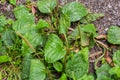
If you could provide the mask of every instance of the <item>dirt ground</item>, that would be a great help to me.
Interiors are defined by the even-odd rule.
[[[94,22],[98,30],[98,33],[101,34],[106,34],[107,29],[112,25],[115,25],[120,26],[120,0],[60,0],[61,3],[61,1],[64,2],[68,1],[66,2],[78,1],[82,3],[89,9],[90,9],[91,12],[99,13],[103,13],[106,15],[101,19],[99,20]]]

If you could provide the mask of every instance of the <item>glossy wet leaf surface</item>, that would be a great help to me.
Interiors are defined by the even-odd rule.
[[[87,11],[86,7],[78,2],[73,2],[69,3],[63,6],[62,11],[63,14],[68,16],[69,17],[71,22],[74,22],[79,20],[83,17],[87,15],[88,11]]]
[[[45,59],[48,63],[52,63],[57,61],[64,57],[66,53],[65,48],[64,49],[63,43],[57,35],[53,34],[52,33],[49,37],[47,43],[46,41],[45,50]]]

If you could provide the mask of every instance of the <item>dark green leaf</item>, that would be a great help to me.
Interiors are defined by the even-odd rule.
[[[60,62],[57,62],[53,63],[54,68],[59,72],[61,72],[63,70],[63,66]]]
[[[17,37],[15,33],[11,30],[6,30],[2,35],[2,41],[4,41],[4,42],[7,47],[11,47],[15,44]]]
[[[70,21],[67,15],[61,15],[59,25],[59,33],[62,34],[66,34],[68,31],[69,26],[70,28]]]
[[[32,56],[30,54],[26,54],[23,60],[22,68],[21,79],[24,80],[29,80],[30,68]]]
[[[73,59],[68,60],[67,64],[66,65],[66,69],[65,69],[67,76],[68,76],[76,80],[80,79],[80,77],[81,79],[83,75],[84,76],[88,71],[89,64],[88,59],[88,55],[87,57],[88,53],[88,48],[84,48],[83,50],[78,53],[75,54],[72,58]]]
[[[57,0],[39,0],[37,3],[38,9],[43,13],[52,13],[53,9],[57,6]]]
[[[110,67],[106,62],[105,64],[101,64],[103,65],[99,68],[98,67],[96,71],[97,75],[97,80],[111,80],[109,72],[110,68]]]
[[[38,22],[36,27],[40,29],[46,28],[50,28],[50,27],[49,23],[42,19],[41,18]]]
[[[117,50],[113,55],[113,61],[116,66],[120,66],[120,50]]]
[[[0,65],[2,63],[9,62],[11,58],[8,56],[0,56]]]
[[[120,28],[117,26],[111,26],[108,30],[108,32],[107,39],[109,43],[114,44],[120,44],[120,37],[119,39],[120,35]]]
[[[47,43],[46,41],[45,50],[45,60],[49,63],[53,63],[59,60],[64,57],[66,53],[65,49],[63,45],[63,43],[57,35],[53,34],[52,33],[49,37]]]
[[[29,80],[44,80],[46,76],[44,64],[39,60],[37,59],[33,59],[31,60],[30,71]]]
[[[88,12],[84,5],[83,5],[78,2],[73,2],[69,3],[64,6],[63,5],[62,12],[63,14],[68,16],[70,19],[70,21],[75,22],[73,21],[78,21],[79,20],[88,14]]]

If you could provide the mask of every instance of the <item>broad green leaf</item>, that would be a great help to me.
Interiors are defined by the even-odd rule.
[[[78,80],[94,80],[94,77],[91,75],[86,75],[88,74],[85,75],[81,78]]]
[[[10,0],[10,2],[11,4],[16,5],[16,0]]]
[[[87,46],[86,48],[84,48],[79,52],[83,57],[86,61],[87,63],[88,61],[89,50]]]
[[[111,26],[108,30],[107,39],[109,43],[114,44],[120,44],[120,37],[119,39],[120,35],[120,28],[117,26]]]
[[[29,18],[30,15],[31,17],[31,15],[28,10],[24,5],[19,5],[21,6],[17,6],[14,10],[14,14],[17,19],[19,19],[27,17]]]
[[[44,64],[38,59],[32,59],[31,55],[30,54],[26,54],[25,58],[24,58],[22,70],[21,76],[22,80],[40,80],[38,79],[43,80],[44,80],[46,76]]]
[[[111,74],[112,75],[117,75],[115,76],[120,77],[120,66],[116,66],[112,68],[109,70],[110,75]]]
[[[63,69],[63,65],[59,62],[55,62],[54,64],[53,62],[53,67],[59,72],[61,72]]]
[[[45,80],[46,75],[45,71],[45,67],[43,63],[38,59],[33,59],[31,60],[30,71],[29,80]]]
[[[88,71],[89,63],[87,58],[88,56],[87,57],[88,53],[88,49],[86,48],[81,51],[77,53],[69,60],[68,61],[66,65],[66,67],[65,71],[68,77],[70,77],[76,80],[80,79],[80,77],[81,79],[83,75],[84,76]]]
[[[67,80],[67,77],[65,73],[63,73],[59,80]]]
[[[95,24],[88,24],[86,25],[81,28],[82,30],[82,31],[93,34],[94,37],[98,36],[97,35],[96,31],[97,31],[94,25]]]
[[[3,34],[2,32],[2,41],[4,41],[4,44],[8,47],[12,47],[15,43],[17,39],[17,37],[15,33],[11,30],[6,30],[6,32],[5,30]]]
[[[53,9],[57,6],[57,0],[39,0],[37,3],[38,9],[43,13],[52,13]]]
[[[63,6],[62,11],[63,14],[68,16],[69,17],[71,22],[74,22],[79,20],[88,14],[88,12],[85,6],[78,2],[73,2],[69,3]]]
[[[102,65],[99,69],[98,67],[96,71],[97,75],[97,80],[111,80],[110,76],[109,71],[111,67],[106,63],[102,64]]]
[[[9,62],[11,58],[8,56],[0,56],[0,65],[2,63]]]
[[[6,25],[7,23],[6,17],[2,15],[1,17],[0,15],[0,28]]]
[[[65,49],[63,45],[63,43],[57,35],[53,34],[52,33],[49,37],[47,43],[46,41],[45,49],[45,53],[44,57],[45,55],[45,60],[49,63],[53,63],[59,60],[64,57],[66,53]]]
[[[46,28],[50,28],[50,26],[48,22],[42,19],[40,19],[37,24],[36,27],[40,29]]]
[[[113,55],[113,61],[116,66],[120,66],[120,50],[117,50]]]
[[[67,15],[61,15],[59,23],[59,32],[60,34],[64,34],[65,35],[68,31],[69,26],[70,28],[70,21]]]
[[[36,30],[32,29],[33,31],[29,31],[29,33],[26,33],[24,36],[26,40],[27,38],[27,40],[31,46],[32,46],[35,50],[38,45],[43,45],[44,40],[45,40],[42,35],[36,32],[35,31]],[[29,45],[28,47],[28,45],[23,39],[22,44],[22,53],[25,54],[34,52],[30,47]]]
[[[100,13],[90,13],[88,14],[83,18],[79,21],[82,23],[86,23],[84,24],[89,23],[95,21],[99,18],[104,16],[104,14]]]
[[[13,25],[13,29],[18,32],[22,34],[24,34],[30,31],[28,30],[32,30],[33,27],[36,27],[32,25],[34,25],[34,17],[31,15],[28,16],[30,17],[26,17],[16,20]]]

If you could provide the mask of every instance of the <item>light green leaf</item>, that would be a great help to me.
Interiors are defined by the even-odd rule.
[[[46,28],[50,28],[50,26],[48,22],[42,19],[40,19],[37,24],[36,27],[40,29]]]
[[[114,44],[120,44],[120,37],[119,39],[120,35],[120,28],[117,26],[111,26],[108,30],[107,39],[109,43]]]
[[[10,0],[10,2],[11,4],[16,5],[16,0]]]
[[[63,6],[62,11],[63,14],[68,16],[69,17],[71,22],[74,22],[79,20],[88,14],[88,12],[85,6],[78,2],[73,2],[69,3]]]
[[[80,37],[82,38],[80,38],[81,42],[80,40],[81,46],[89,46],[89,38],[88,34],[84,33],[86,32],[81,31]]]
[[[116,66],[114,67],[109,70],[109,73],[112,75],[117,75],[117,77],[120,77],[120,66]]]
[[[88,74],[85,75],[81,78],[78,80],[94,80],[94,77],[91,75],[86,75]]]
[[[95,21],[101,17],[103,17],[105,15],[101,13],[90,13],[88,14],[83,18],[79,21],[82,23],[86,23],[84,24],[89,23]]]
[[[65,71],[68,77],[70,77],[76,80],[80,79],[81,77],[82,79],[82,75],[83,76],[88,72],[89,62],[85,60],[89,60],[85,58],[87,58],[86,54],[87,55],[88,55],[88,51],[86,47],[85,49],[84,49],[80,52],[75,54],[72,58],[73,59],[68,60],[68,62],[67,62]],[[84,55],[83,56],[83,54],[84,54]]]
[[[113,61],[116,66],[120,66],[120,50],[117,50],[113,55]]]
[[[0,56],[0,65],[2,63],[9,62],[11,58],[8,56]]]
[[[7,23],[6,17],[2,15],[1,17],[0,15],[0,28],[6,25]]]
[[[105,64],[101,64],[103,65],[99,68],[98,67],[96,71],[97,75],[97,80],[111,80],[110,76],[109,71],[111,67],[106,63]]]
[[[63,73],[59,80],[67,80],[67,77],[65,73]]]
[[[38,9],[43,13],[52,13],[53,9],[57,6],[57,0],[39,0],[37,3]]]
[[[70,28],[70,21],[67,15],[61,15],[59,25],[59,32],[60,34],[64,34],[65,35],[68,31],[69,26]]]
[[[31,15],[26,7],[22,5],[18,6],[14,9],[14,14],[17,19],[22,19],[20,18],[28,17],[28,19],[30,15]]]
[[[40,60],[36,59],[32,59],[31,62],[30,69],[30,73],[29,80],[44,80],[46,76],[45,70],[45,66],[44,65]]]
[[[63,69],[63,65],[59,62],[55,62],[54,64],[53,62],[53,67],[59,72],[61,72]]]
[[[49,63],[53,63],[59,60],[64,57],[66,53],[65,49],[63,45],[63,43],[57,35],[53,34],[52,33],[49,37],[47,43],[46,41],[45,50],[45,60]]]
[[[81,28],[82,30],[83,31],[88,33],[92,33],[95,38],[97,35],[96,31],[97,31],[94,25],[95,24],[88,24],[86,25]]]
[[[88,61],[89,50],[87,46],[86,48],[84,48],[78,53],[82,54],[82,55],[86,61],[87,63]]]

